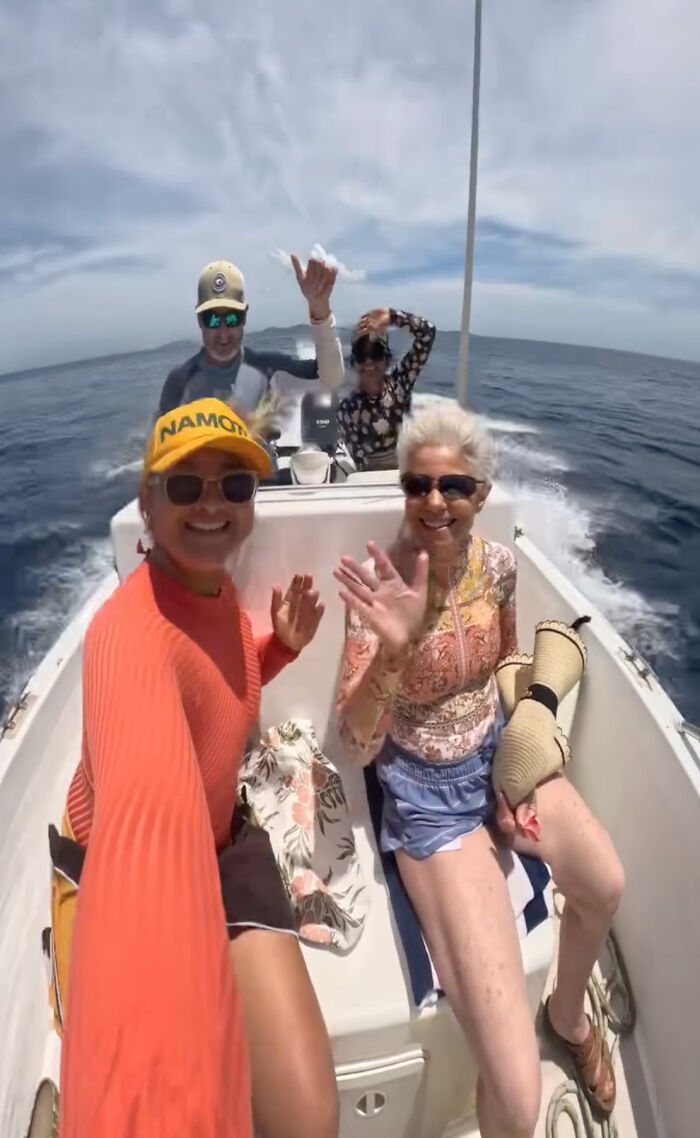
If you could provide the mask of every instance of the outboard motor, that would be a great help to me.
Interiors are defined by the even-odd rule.
[[[304,444],[299,449],[290,459],[290,469],[292,484],[305,485],[321,485],[331,481],[333,464],[331,456],[314,444]]]
[[[301,439],[303,445],[314,445],[330,456],[334,456],[338,444],[337,409],[337,398],[332,392],[325,390],[313,390],[305,393],[302,398],[300,411],[301,425]]]

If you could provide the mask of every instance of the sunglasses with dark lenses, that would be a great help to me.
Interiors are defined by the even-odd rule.
[[[352,350],[351,359],[352,366],[360,366],[366,363],[373,363],[380,362],[388,358],[388,349],[386,344],[381,341],[374,341],[366,345],[362,345]]]
[[[222,314],[222,313],[214,311],[206,311],[200,314],[200,320],[203,326],[208,329],[215,329],[221,327],[222,324],[229,328],[237,327],[245,324],[246,312],[237,310],[230,310]]]
[[[222,498],[229,503],[247,503],[254,497],[257,487],[257,477],[254,473],[246,471],[232,471],[215,478],[205,479],[196,473],[177,473],[166,476],[163,480],[163,488],[168,501],[175,506],[192,506],[201,500],[209,483],[216,484]]]
[[[444,475],[435,479],[425,474],[417,474],[407,473],[401,476],[401,484],[405,495],[409,498],[426,498],[435,487],[446,501],[456,501],[470,499],[476,493],[478,486],[484,484],[483,480],[476,479],[469,475],[455,474]]]

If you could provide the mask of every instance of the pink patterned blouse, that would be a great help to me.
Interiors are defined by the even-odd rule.
[[[494,670],[499,660],[517,649],[515,602],[516,565],[513,553],[503,545],[471,537],[458,564],[452,569],[450,589],[439,591],[431,580],[424,630],[397,669],[384,662],[378,637],[358,615],[351,613],[346,621],[346,639],[336,703],[342,735],[351,752],[365,765],[377,756],[387,732],[405,749],[429,761],[444,762],[461,758],[473,752],[485,737],[496,715],[498,699]]]

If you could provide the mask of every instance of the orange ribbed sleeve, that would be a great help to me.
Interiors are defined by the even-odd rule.
[[[259,660],[262,686],[272,681],[286,665],[297,658],[298,652],[288,648],[273,632],[255,640],[255,646]]]
[[[95,793],[94,815],[79,895],[71,961],[61,1077],[61,1138],[243,1138],[251,1136],[249,1074],[238,1001],[233,982],[211,820],[166,635],[143,614],[140,637],[128,634],[134,623],[97,617],[87,634],[84,652],[84,752]]]

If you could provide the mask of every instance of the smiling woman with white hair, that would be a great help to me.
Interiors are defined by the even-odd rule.
[[[422,447],[441,447],[453,450],[462,455],[472,468],[472,473],[490,487],[497,470],[497,452],[493,439],[481,426],[476,416],[440,404],[429,408],[407,420],[400,435],[397,451],[400,470],[404,473],[409,470],[412,453]]]
[[[608,836],[564,777],[554,777],[537,788],[535,806],[540,824],[540,840],[513,834],[513,819],[503,798],[495,799],[490,773],[503,720],[495,676],[497,663],[516,650],[516,561],[510,549],[475,535],[472,526],[488,497],[495,472],[495,447],[474,417],[450,404],[421,413],[405,423],[398,449],[405,508],[403,525],[389,554],[370,544],[371,565],[344,556],[335,572],[349,616],[337,704],[342,736],[363,764],[377,759],[377,774],[384,792],[381,849],[395,852],[401,876],[423,929],[443,989],[476,1055],[480,1073],[476,1105],[483,1138],[531,1138],[537,1121],[540,1095],[539,1054],[526,992],[521,955],[506,882],[495,854],[495,843],[507,834],[516,851],[545,860],[566,900],[561,929],[557,985],[545,1008],[545,1022],[572,1055],[596,1112],[609,1116],[615,1101],[614,1072],[606,1044],[583,1010],[587,980],[609,929],[623,889],[623,872]]]

